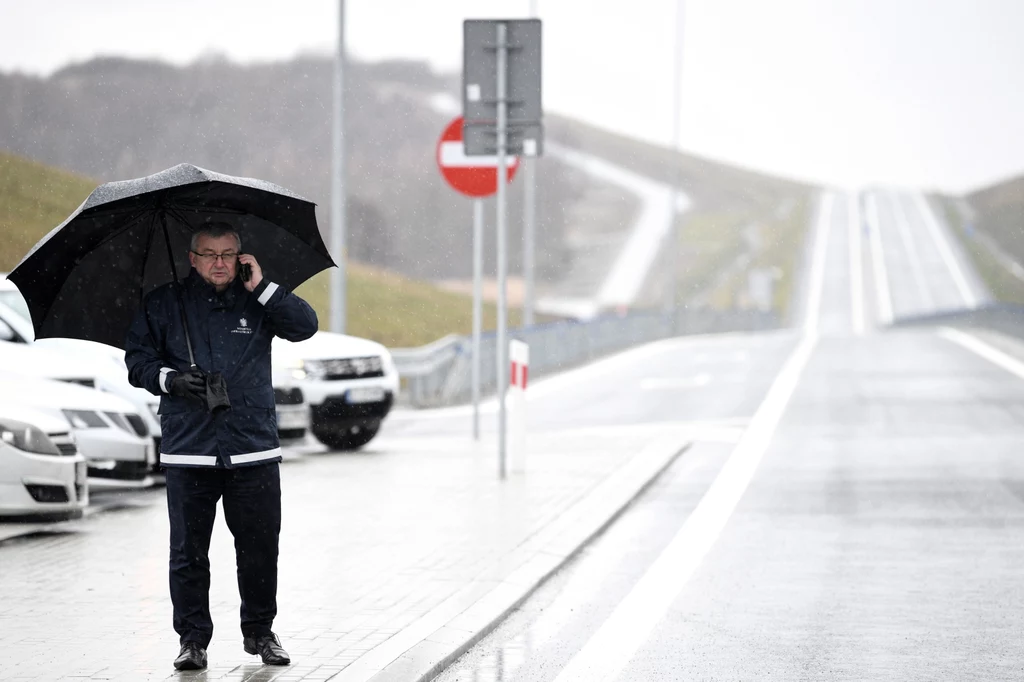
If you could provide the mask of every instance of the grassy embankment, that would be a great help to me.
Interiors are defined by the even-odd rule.
[[[677,256],[679,260],[678,300],[721,309],[746,307],[747,274],[754,268],[778,268],[779,278],[776,282],[773,309],[783,320],[786,316],[807,230],[806,206],[814,188],[807,184],[744,169],[632,138],[580,122],[552,115],[549,122],[552,138],[580,148],[646,176],[667,183],[677,181],[693,202],[693,209],[680,216]],[[648,306],[659,307],[666,263],[663,258],[655,267],[642,300]]]
[[[979,275],[997,300],[1010,303],[1024,304],[1024,282],[1013,274],[1006,263],[1002,262],[995,252],[996,245],[987,242],[974,230],[969,228],[968,223],[956,205],[956,200],[946,197],[940,197],[933,205],[940,209],[941,213],[963,246]]]
[[[960,200],[949,197],[934,197],[933,206],[938,207],[969,255],[977,271],[998,301],[1024,305],[1024,271],[1020,270],[1024,262],[1024,178],[1014,178],[971,194],[967,199],[973,213],[973,219],[968,219],[961,210]]]
[[[680,282],[681,296],[684,300],[699,291],[698,301],[717,309],[733,309],[746,307],[748,274],[756,270],[770,270],[776,273],[772,308],[781,320],[785,320],[792,300],[795,280],[799,276],[800,258],[808,229],[807,198],[801,198],[770,215],[755,217],[746,212],[726,211],[697,213],[684,219],[684,226],[679,235],[679,249],[684,261],[691,262]]]
[[[350,263],[348,270],[348,333],[372,339],[391,347],[410,347],[425,344],[451,333],[469,334],[472,322],[470,297],[441,290],[426,282],[409,279],[393,273]],[[0,272],[9,271],[34,244],[75,210],[97,184],[92,180],[18,157],[0,152]],[[323,272],[303,285],[297,291],[316,309],[322,328],[326,329],[329,321],[328,272]],[[496,306],[485,304],[484,329],[493,329],[496,321]],[[518,324],[519,310],[510,312],[510,325]]]

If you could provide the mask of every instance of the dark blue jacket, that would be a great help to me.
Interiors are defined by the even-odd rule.
[[[125,357],[131,383],[161,397],[159,410],[162,434],[160,462],[163,466],[237,467],[281,461],[271,367],[271,341],[275,335],[295,342],[311,337],[319,327],[316,314],[304,300],[265,279],[250,294],[238,278],[220,295],[193,270],[182,283],[162,285],[148,295],[127,336]],[[190,366],[176,286],[181,287],[197,367],[208,372],[220,372],[226,381],[231,408],[212,415],[203,404],[167,393],[175,372],[187,371]]]

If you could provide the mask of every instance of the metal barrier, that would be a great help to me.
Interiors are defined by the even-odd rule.
[[[681,310],[675,318],[661,313],[635,312],[623,315],[608,315],[585,322],[559,321],[510,331],[509,337],[523,341],[530,346],[530,370],[532,378],[565,370],[630,347],[674,336],[742,331],[766,331],[780,326],[775,314],[756,311],[716,311],[708,309]],[[416,407],[435,407],[468,402],[471,398],[471,379],[472,337],[451,335],[426,346],[409,349],[393,349],[392,353],[402,382],[399,404]],[[487,395],[496,391],[496,334],[489,332],[481,336],[481,395]]]

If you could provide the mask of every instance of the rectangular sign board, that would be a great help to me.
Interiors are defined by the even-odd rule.
[[[497,25],[506,24],[507,51],[508,154],[520,156],[541,156],[543,144],[541,85],[541,21],[537,19],[518,20],[465,20],[464,25],[464,51],[462,96],[464,121],[463,134],[466,156],[492,156],[496,154],[497,84],[498,51],[497,46]]]

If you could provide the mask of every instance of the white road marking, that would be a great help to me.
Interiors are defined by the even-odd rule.
[[[952,328],[941,328],[940,335],[1000,367],[1024,380],[1024,362],[1021,361],[969,334]]]
[[[914,199],[918,209],[921,213],[932,237],[937,246],[942,258],[949,270],[958,290],[967,306],[975,309],[978,305],[978,299],[971,290],[958,261],[953,252],[947,234],[940,227],[935,216],[923,195],[917,194]]]
[[[835,198],[833,192],[825,192],[820,203],[815,233],[815,240],[812,264],[810,276],[811,280],[811,287],[807,303],[807,313],[804,327],[807,332],[816,332],[820,318],[820,311],[824,285],[824,271],[830,230],[829,229]]]
[[[555,682],[597,682],[615,679],[660,621],[718,538],[750,482],[771,440],[817,341],[817,333],[812,331],[805,335],[784,366],[737,446],[708,490],[667,547],[599,629],[558,675]]]
[[[695,376],[686,378],[666,378],[658,377],[643,379],[640,385],[642,390],[661,390],[700,387],[709,384],[712,378],[710,374],[706,373],[702,373]]]
[[[872,195],[868,195],[866,200],[868,204],[867,218],[869,225],[869,233],[874,279],[875,283],[879,322],[886,326],[893,322],[893,309],[891,292],[884,258],[878,214],[877,199]]]
[[[866,324],[865,319],[863,261],[863,249],[861,233],[861,218],[858,203],[858,195],[854,193],[847,196],[847,207],[848,231],[850,244],[851,292],[851,311],[854,333],[859,336],[864,334]]]
[[[892,195],[890,199],[893,209],[894,216],[904,248],[910,263],[910,267],[919,290],[925,311],[930,312],[935,309],[935,304],[925,276],[923,267],[918,253],[914,246],[905,211],[898,195]]]
[[[597,682],[614,680],[649,636],[717,540],[743,495],[771,441],[817,342],[821,300],[825,276],[825,262],[829,223],[834,197],[829,193],[824,196],[820,207],[812,266],[807,318],[802,339],[787,360],[740,440],[712,484],[667,547],[603,624],[557,676],[554,682]]]

